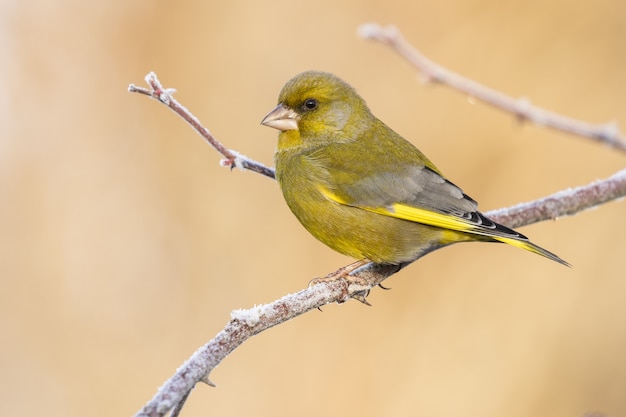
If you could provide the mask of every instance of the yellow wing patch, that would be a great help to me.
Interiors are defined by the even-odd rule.
[[[384,208],[372,208],[371,211],[393,217],[442,228],[465,232],[470,232],[476,229],[475,225],[469,223],[463,219],[453,216],[435,212],[425,209],[418,208],[401,204],[392,204],[392,211]]]
[[[339,204],[346,205],[350,205],[347,201],[340,197],[336,194],[332,192],[327,188],[320,184],[318,184],[317,187],[321,194],[325,196],[328,199]]]
[[[435,212],[429,210],[405,205],[397,203],[392,205],[391,209],[383,207],[365,207],[352,204],[326,188],[320,185],[318,187],[320,191],[326,198],[339,204],[352,206],[387,216],[414,222],[436,227],[463,232],[470,232],[478,228],[460,218],[453,216]]]

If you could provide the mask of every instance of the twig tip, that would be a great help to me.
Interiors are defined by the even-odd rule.
[[[377,40],[383,42],[390,42],[394,39],[398,37],[399,31],[397,27],[393,25],[388,25],[384,27],[377,23],[370,22],[361,25],[357,28],[357,32],[358,36],[364,39],[369,40]]]
[[[215,388],[218,386],[210,380],[208,376],[206,376],[200,380],[202,382],[210,386],[211,387]]]
[[[376,23],[371,22],[365,23],[357,27],[357,34],[360,38],[367,39],[374,39],[381,35],[380,34],[382,30],[381,26]]]
[[[148,84],[152,84],[154,82],[158,82],[158,79],[156,73],[152,71],[151,71],[145,76],[145,80]]]

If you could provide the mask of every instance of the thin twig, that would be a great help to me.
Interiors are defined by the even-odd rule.
[[[199,120],[188,110],[172,97],[176,89],[163,88],[154,71],[145,76],[145,80],[150,87],[149,89],[130,84],[127,91],[143,94],[150,97],[164,104],[182,118],[208,143],[219,153],[225,158],[219,162],[224,166],[248,170],[259,173],[270,178],[274,178],[274,170],[264,165],[245,156],[234,150],[227,148],[211,134],[209,130],[201,124]]]
[[[465,94],[472,98],[501,109],[514,115],[521,120],[528,120],[538,125],[548,127],[575,135],[593,139],[621,151],[626,151],[626,139],[621,133],[615,122],[597,125],[584,122],[549,111],[533,105],[527,98],[513,98],[462,76],[432,61],[416,49],[405,39],[397,28],[391,25],[383,27],[375,23],[370,23],[359,26],[358,31],[359,35],[365,39],[378,41],[391,48],[421,72],[425,81],[444,84]]]

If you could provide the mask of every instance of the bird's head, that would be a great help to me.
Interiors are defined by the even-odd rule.
[[[291,143],[296,138],[303,143],[312,144],[319,141],[335,141],[345,139],[354,139],[362,129],[366,129],[373,118],[365,102],[352,87],[334,75],[325,72],[307,71],[292,78],[283,88],[278,99],[279,105],[262,120],[261,124],[281,130],[281,136],[289,137]]]

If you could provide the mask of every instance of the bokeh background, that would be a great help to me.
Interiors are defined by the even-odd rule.
[[[274,106],[279,89],[294,74],[311,68],[334,72],[355,86],[379,117],[423,150],[486,211],[526,201],[610,175],[626,165],[626,155],[590,141],[528,125],[443,87],[422,84],[414,70],[389,49],[357,38],[357,26],[370,21],[396,24],[413,44],[436,61],[482,83],[556,111],[596,123],[614,120],[626,128],[626,3],[620,0],[442,1],[166,1],[98,2],[33,0],[0,2],[0,345],[0,415],[125,416],[134,414],[193,352],[225,326],[231,310],[267,302],[305,287],[309,280],[350,262],[311,238],[286,208],[276,184],[260,175],[220,168],[218,155],[163,105],[126,91],[129,83],[141,84],[150,70],[228,146],[270,165],[277,133],[258,124]],[[571,269],[504,245],[460,245],[433,253],[387,281],[392,291],[373,290],[369,308],[357,302],[328,306],[261,334],[238,349],[210,376],[219,388],[196,387],[183,415],[414,416],[581,416],[590,411],[626,416],[626,230],[623,201],[570,217],[527,227],[521,230],[574,265]]]

